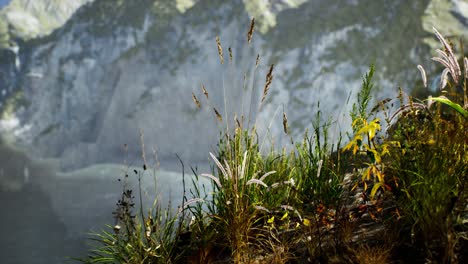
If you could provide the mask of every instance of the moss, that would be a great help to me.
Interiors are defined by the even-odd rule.
[[[15,113],[21,106],[25,107],[29,106],[29,102],[24,98],[24,93],[21,89],[17,89],[17,91],[7,98],[4,103],[0,109],[0,119],[4,119],[4,120],[13,118]]]
[[[9,45],[10,37],[8,31],[8,24],[4,18],[3,15],[0,14],[0,49],[3,48],[7,48]]]
[[[32,4],[31,1],[19,0],[14,0],[6,7],[0,11],[1,20],[7,22],[11,28],[11,31],[7,34],[22,38],[24,40],[28,40],[47,35],[64,24],[73,14],[76,10],[78,8],[90,0],[61,1],[62,0],[44,1],[36,1]]]

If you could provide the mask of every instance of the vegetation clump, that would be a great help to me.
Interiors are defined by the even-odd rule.
[[[211,173],[199,173],[193,169],[196,179],[203,177],[211,181],[212,191],[208,192],[194,181],[190,199],[184,190],[184,199],[177,212],[173,213],[156,202],[153,209],[143,215],[143,207],[135,214],[132,191],[125,189],[118,204],[117,223],[112,231],[97,234],[96,240],[100,244],[84,262],[89,263],[366,263],[403,262],[465,263],[468,259],[468,203],[467,189],[468,175],[468,121],[467,114],[468,58],[458,61],[453,48],[436,29],[435,34],[443,46],[434,60],[444,65],[440,96],[419,100],[406,95],[400,90],[396,98],[384,99],[371,108],[374,66],[364,76],[361,89],[350,114],[352,125],[347,132],[348,138],[340,137],[337,142],[330,142],[328,131],[332,122],[322,122],[322,114],[319,110],[312,121],[312,133],[307,131],[301,141],[296,142],[291,138],[293,148],[278,148],[272,143],[265,152],[264,138],[259,137],[254,120],[235,117],[233,127],[209,101],[208,89],[202,86],[202,91],[218,122],[225,123],[216,153],[209,153],[214,164]],[[267,71],[259,108],[263,105],[273,79],[273,64]],[[222,44],[217,36],[216,41],[221,63],[224,63]],[[283,112],[283,131],[289,136],[287,114]],[[192,93],[192,99],[199,110],[203,104],[196,93]],[[250,44],[254,25],[253,20],[247,37]],[[229,47],[229,63],[232,63],[232,51]],[[420,66],[424,81],[425,70]]]

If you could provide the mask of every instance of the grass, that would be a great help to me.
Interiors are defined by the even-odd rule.
[[[234,123],[230,124],[227,111],[218,111],[210,101],[209,89],[203,86],[199,94],[192,92],[192,98],[197,108],[209,107],[222,127],[216,153],[209,153],[213,165],[211,173],[195,173],[192,190],[183,194],[183,201],[177,213],[162,208],[158,202],[145,214],[145,208],[135,209],[131,190],[124,188],[117,212],[117,223],[113,230],[96,234],[97,246],[84,263],[303,263],[307,262],[328,263],[412,263],[416,262],[463,263],[467,261],[468,219],[466,190],[468,179],[468,121],[464,113],[468,110],[467,92],[468,64],[466,57],[459,63],[452,48],[439,32],[435,31],[444,48],[434,60],[444,66],[445,83],[441,88],[441,96],[419,100],[406,95],[402,91],[393,98],[383,100],[372,106],[373,76],[376,69],[372,66],[363,78],[362,87],[350,114],[353,124],[346,132],[348,138],[342,137],[331,143],[327,134],[333,122],[324,122],[320,109],[312,119],[312,130],[305,132],[303,139],[296,143],[290,134],[287,116],[283,111],[283,131],[290,140],[285,148],[265,141],[267,137],[258,135],[254,115],[233,115]],[[260,112],[274,78],[274,66],[270,65],[257,107]],[[221,39],[215,38],[221,64],[232,63],[232,51],[229,47],[229,61],[224,56]],[[208,192],[196,182],[202,177],[211,181],[212,191]],[[254,26],[253,20],[247,36],[248,44],[252,41]],[[424,69],[420,66],[421,74],[426,78]]]

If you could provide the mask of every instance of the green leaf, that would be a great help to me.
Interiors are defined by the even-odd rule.
[[[384,183],[382,182],[377,182],[373,187],[370,194],[371,199],[373,199],[375,195],[379,188],[383,187],[384,185]]]
[[[267,223],[271,224],[272,223],[274,222],[274,218],[276,217],[273,216],[269,219],[268,219]]]
[[[458,104],[453,102],[449,99],[441,96],[442,97],[435,97],[428,100],[434,100],[434,101],[442,103],[450,107],[460,113],[463,117],[468,119],[468,111]]]

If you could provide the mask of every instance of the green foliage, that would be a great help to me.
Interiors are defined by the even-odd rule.
[[[255,236],[253,229],[258,228],[258,223],[261,219],[258,208],[276,208],[285,203],[291,198],[290,193],[294,183],[291,177],[291,170],[286,151],[278,155],[272,151],[265,158],[261,154],[257,139],[254,131],[250,133],[238,127],[232,137],[226,135],[219,143],[219,152],[217,157],[211,154],[216,166],[215,174],[202,174],[202,176],[212,179],[214,192],[211,199],[207,201],[208,213],[211,217],[212,228],[224,236],[227,243],[223,245],[231,249],[233,257],[236,262],[248,259],[251,253],[250,249],[252,240]]]
[[[7,98],[0,108],[0,119],[4,119],[6,120],[14,117],[15,112],[22,106],[24,107],[28,107],[29,106],[29,102],[24,98],[24,94],[21,88],[18,88],[14,93]]]
[[[362,171],[361,181],[364,186],[364,191],[368,189],[368,184],[373,185],[370,194],[370,198],[373,199],[379,190],[391,190],[386,178],[385,177],[385,165],[382,159],[384,156],[389,154],[388,147],[394,144],[398,145],[398,142],[387,141],[382,143],[377,143],[377,134],[381,131],[380,118],[375,118],[369,122],[372,112],[367,109],[371,98],[371,92],[373,87],[372,78],[374,74],[374,66],[372,65],[368,73],[364,76],[362,85],[357,97],[357,101],[358,105],[354,104],[350,114],[353,120],[352,127],[354,132],[354,136],[342,151],[347,151],[351,150],[354,156],[366,156],[368,161],[361,162],[365,167],[359,168],[358,164],[354,165]],[[353,189],[357,187],[360,182],[356,182]]]
[[[468,147],[467,143],[468,133],[466,120],[455,117],[450,120],[443,119],[440,115],[436,115],[430,120],[426,120],[421,124],[417,124],[418,116],[410,115],[400,119],[393,134],[395,140],[403,143],[402,148],[391,148],[389,163],[390,173],[398,178],[397,205],[403,212],[407,225],[411,227],[414,236],[419,236],[423,240],[429,256],[437,253],[438,257],[430,256],[439,262],[448,262],[454,255],[453,248],[456,243],[455,227],[465,229],[457,220],[463,218],[463,212],[466,205],[466,183],[468,179]],[[417,129],[411,129],[413,125],[418,125]],[[413,131],[408,133],[402,131]]]
[[[465,118],[468,119],[468,110],[466,110],[460,105],[456,103],[445,97],[434,97],[430,99],[429,99],[437,102],[442,103],[449,106],[449,107],[453,109],[459,113]]]
[[[131,264],[138,263],[142,264],[163,263],[178,263],[185,249],[177,247],[182,233],[182,229],[185,227],[184,216],[180,214],[174,215],[170,207],[166,208],[162,208],[158,200],[155,200],[153,208],[149,210],[146,215],[141,211],[136,215],[134,211],[134,198],[132,190],[128,189],[124,189],[121,198],[118,202],[115,213],[116,223],[112,228],[114,232],[104,230],[98,233],[93,234],[94,247],[87,259],[78,259],[84,263],[126,263]]]
[[[353,123],[359,120],[356,125],[352,126],[354,130],[358,130],[364,125],[359,122],[362,121],[368,120],[370,114],[368,111],[369,104],[372,98],[371,93],[374,86],[372,79],[374,75],[375,69],[374,65],[371,65],[368,73],[366,73],[363,79],[361,88],[358,93],[356,99],[357,97],[357,103],[354,103],[350,115],[352,119]]]
[[[396,96],[402,104],[391,116],[384,105],[394,100],[387,99],[369,111],[375,69],[372,65],[364,78],[351,112],[353,134],[343,148],[341,138],[336,142],[330,142],[328,132],[333,121],[323,122],[321,110],[317,112],[312,122],[312,136],[306,132],[301,142],[293,142],[289,149],[272,146],[267,151],[263,151],[255,128],[244,128],[243,114],[240,121],[235,117],[235,125],[230,127],[226,110],[223,118],[218,110],[210,104],[207,90],[202,85],[202,92],[221,123],[226,121],[226,127],[222,132],[215,154],[210,153],[214,165],[211,174],[201,174],[194,170],[195,178],[190,200],[184,195],[184,202],[177,215],[171,215],[169,209],[162,210],[157,201],[154,211],[136,216],[131,213],[132,195],[125,191],[119,205],[119,220],[122,226],[117,233],[103,232],[97,235],[96,240],[100,245],[86,262],[91,263],[203,263],[223,262],[247,263],[251,260],[270,263],[286,263],[293,259],[297,261],[379,263],[400,257],[391,254],[391,248],[411,245],[411,253],[418,253],[421,247],[426,249],[421,259],[442,263],[456,262],[458,255],[464,255],[461,240],[468,238],[467,214],[468,150],[468,121],[466,117],[466,88],[462,100],[452,92],[451,99],[436,97],[431,100],[447,105],[461,114],[454,115],[453,111],[444,111],[441,104],[432,107],[409,98],[409,105],[403,104],[403,94]],[[273,78],[271,66],[264,89],[260,110]],[[212,186],[210,193],[197,182],[200,177],[210,179]],[[289,135],[286,113],[283,113],[283,130]],[[199,109],[202,105],[193,92],[191,97]],[[388,239],[389,232],[395,233],[395,239]],[[189,225],[184,222],[189,216],[192,220]],[[465,102],[463,108],[458,102]]]
[[[313,202],[316,204],[324,203],[328,206],[336,202],[340,196],[342,191],[341,184],[343,177],[343,167],[341,163],[339,150],[340,148],[340,141],[335,145],[330,146],[328,139],[328,130],[330,126],[330,122],[320,124],[321,116],[321,112],[318,111],[313,124],[313,135],[310,137],[306,134],[302,143],[296,145],[297,159],[296,157],[294,167],[297,168],[298,187],[302,196],[301,199],[304,202]],[[333,151],[337,154],[332,156]]]

